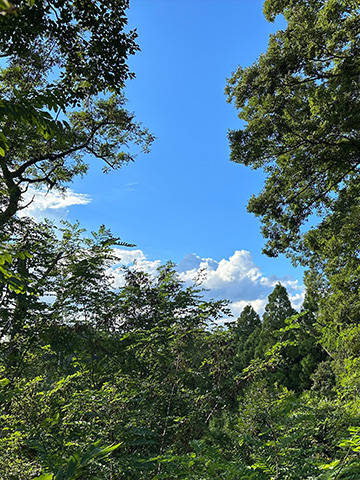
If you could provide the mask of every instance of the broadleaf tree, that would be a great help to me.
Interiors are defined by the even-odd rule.
[[[267,176],[263,190],[249,201],[248,210],[261,218],[263,235],[267,240],[266,253],[274,257],[280,252],[297,253],[300,248],[300,240],[304,223],[315,215],[326,216],[330,209],[337,212],[337,198],[359,199],[360,138],[359,133],[360,117],[358,105],[360,64],[359,59],[360,41],[359,2],[338,0],[265,0],[264,12],[267,19],[272,22],[279,14],[284,17],[287,26],[270,36],[268,49],[255,63],[245,68],[239,67],[228,81],[227,90],[228,100],[234,103],[246,125],[242,129],[230,131],[231,159],[255,169],[262,168]]]
[[[134,115],[126,110],[123,89],[126,80],[133,77],[127,65],[127,58],[138,50],[135,31],[126,31],[127,20],[125,12],[130,3],[126,0],[115,0],[108,2],[53,1],[35,0],[35,2],[20,1],[16,7],[16,15],[0,15],[0,55],[3,59],[0,75],[1,96],[0,101],[0,162],[1,180],[0,225],[4,226],[15,215],[21,206],[21,196],[29,186],[51,188],[64,186],[76,175],[85,174],[88,165],[84,155],[103,161],[104,170],[115,169],[134,159],[134,153],[128,150],[129,144],[136,144],[146,151],[154,138],[134,120]]]

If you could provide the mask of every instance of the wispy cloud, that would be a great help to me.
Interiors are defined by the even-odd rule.
[[[85,205],[91,203],[91,197],[85,194],[77,193],[70,189],[66,189],[63,193],[54,190],[50,191],[46,189],[35,189],[31,187],[23,194],[22,201],[22,206],[26,208],[20,210],[20,216],[29,216],[38,221],[40,221],[46,218],[54,219],[65,218],[68,212],[68,207],[75,205]]]
[[[133,191],[135,190],[135,186],[139,184],[139,182],[131,182],[133,183],[126,184],[125,187],[126,191]]]

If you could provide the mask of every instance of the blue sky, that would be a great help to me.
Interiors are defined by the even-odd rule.
[[[149,155],[139,154],[135,162],[118,171],[105,175],[101,173],[101,165],[93,161],[87,176],[74,182],[71,186],[75,201],[62,204],[58,215],[66,215],[70,221],[78,219],[85,228],[93,230],[103,223],[124,241],[136,244],[140,260],[147,263],[148,268],[168,260],[181,264],[185,280],[188,272],[197,270],[204,261],[213,279],[207,283],[210,288],[218,288],[215,297],[227,294],[236,302],[258,301],[258,311],[278,279],[282,279],[294,296],[301,294],[302,270],[294,269],[286,258],[269,259],[260,253],[264,243],[261,236],[259,221],[245,211],[249,196],[262,188],[263,175],[229,161],[228,130],[242,127],[235,108],[227,103],[224,91],[226,80],[237,67],[250,65],[266,49],[269,35],[285,24],[281,18],[274,24],[268,23],[262,15],[262,0],[132,0],[128,15],[130,28],[137,28],[141,51],[128,62],[137,77],[126,86],[125,94],[128,99],[128,109],[135,112],[137,119],[157,137]],[[229,276],[229,283],[220,285],[216,278],[226,282],[225,270]],[[246,287],[245,277],[254,282]]]

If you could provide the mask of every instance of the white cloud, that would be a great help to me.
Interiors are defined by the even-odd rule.
[[[289,293],[289,297],[294,307],[299,308],[302,304],[304,292],[304,288],[292,276],[279,277],[275,275],[268,277],[263,276],[260,269],[254,262],[250,252],[243,250],[239,250],[227,259],[223,259],[218,262],[212,259],[206,258],[202,259],[194,254],[187,254],[179,265],[180,276],[185,282],[189,282],[201,276],[202,280],[202,285],[209,290],[206,294],[207,298],[213,298],[217,300],[224,298],[231,301],[230,309],[235,317],[239,316],[242,310],[247,304],[251,304],[258,313],[262,314],[265,306],[267,302],[267,298],[277,283],[280,283],[286,287]]]
[[[299,293],[297,293],[293,294],[289,293],[289,297],[293,307],[298,310],[299,310],[302,305],[304,298],[305,292],[303,288],[302,291]]]
[[[66,217],[68,212],[67,208],[73,205],[85,205],[91,202],[91,199],[88,195],[77,193],[70,189],[67,189],[62,193],[58,191],[50,191],[46,189],[37,189],[30,187],[22,196],[22,205],[24,209],[20,210],[20,215],[33,217],[35,220],[40,221],[44,219],[44,218],[57,219]]]
[[[128,191],[134,191],[136,186],[140,183],[138,182],[133,182],[125,185],[125,190]]]
[[[231,303],[230,306],[231,311],[234,317],[235,318],[240,317],[239,316],[242,311],[247,305],[251,305],[255,311],[261,315],[264,311],[267,301],[266,297],[262,299],[259,299],[247,301],[243,300]]]
[[[115,247],[113,251],[115,255],[119,260],[113,267],[109,269],[107,273],[112,276],[113,280],[113,284],[115,288],[120,288],[125,285],[124,274],[124,266],[125,266],[150,274],[151,276],[155,276],[157,272],[157,268],[161,265],[161,261],[159,260],[152,261],[147,259],[143,252],[139,249],[135,250],[127,250]]]
[[[289,293],[289,297],[294,308],[300,309],[304,295],[304,287],[291,276],[280,277],[273,275],[267,277],[262,274],[260,269],[254,262],[250,252],[240,249],[227,259],[223,259],[219,261],[209,258],[202,258],[194,254],[187,254],[179,264],[177,268],[181,279],[187,284],[201,280],[201,284],[205,289],[204,298],[208,300],[212,298],[216,300],[226,299],[230,300],[230,309],[235,318],[239,316],[244,307],[249,304],[261,315],[267,302],[267,298],[277,283],[284,285]],[[128,250],[117,248],[113,250],[119,259],[119,264],[109,271],[114,277],[114,285],[118,288],[124,285],[124,271],[122,266],[126,265],[136,269],[144,271],[152,275],[156,275],[157,269],[162,263],[158,260],[152,261],[147,259],[145,254],[139,249],[135,250]]]
[[[142,251],[138,249],[136,250],[127,250],[116,247],[113,250],[114,255],[119,259],[119,263],[121,263],[124,265],[129,265],[133,262],[139,260],[145,260],[146,257]]]

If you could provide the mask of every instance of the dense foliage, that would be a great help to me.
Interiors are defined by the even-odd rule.
[[[60,188],[75,176],[85,174],[88,165],[83,158],[85,154],[101,160],[105,171],[118,168],[123,164],[133,160],[133,155],[126,149],[130,143],[140,145],[146,151],[153,137],[134,120],[134,116],[125,109],[122,88],[126,79],[132,76],[126,64],[127,57],[138,49],[135,32],[125,33],[126,19],[125,12],[129,2],[123,0],[88,2],[49,1],[45,0],[29,1],[19,1],[14,12],[0,16],[0,55],[7,67],[0,69],[0,85],[1,89],[0,110],[1,131],[0,140],[0,169],[1,175],[0,226],[4,226],[19,209],[23,192],[31,185],[37,187]]]
[[[246,125],[244,129],[230,132],[231,160],[256,168],[263,168],[267,175],[265,187],[257,197],[252,197],[249,204],[249,210],[262,218],[264,235],[268,240],[266,252],[274,255],[282,251],[298,252],[301,227],[310,214],[326,215],[329,211],[338,212],[345,201],[351,202],[358,197],[359,135],[359,112],[357,99],[359,94],[359,57],[360,41],[359,2],[338,0],[265,0],[264,12],[268,20],[273,21],[277,15],[283,15],[287,23],[286,27],[270,37],[268,50],[250,67],[238,69],[229,80],[227,90],[229,101],[233,101]]]
[[[250,209],[263,217],[271,254],[289,249],[309,267],[306,276],[307,293],[301,312],[293,310],[286,288],[278,283],[269,297],[262,319],[249,304],[239,318],[222,326],[221,320],[229,316],[227,302],[204,301],[199,285],[184,286],[171,262],[159,268],[154,278],[134,268],[124,268],[124,287],[114,288],[111,267],[118,261],[113,248],[124,244],[103,226],[88,235],[79,225],[40,223],[18,215],[23,193],[30,186],[61,188],[87,168],[82,155],[91,154],[113,169],[134,157],[124,149],[131,140],[147,149],[152,138],[124,108],[123,85],[130,74],[125,59],[137,50],[134,32],[125,33],[127,1],[0,1],[0,50],[7,63],[0,71],[0,442],[0,480],[147,480],[151,479],[304,480],[355,480],[360,478],[360,373],[359,326],[358,189],[357,185],[359,2],[336,0],[265,0],[264,11],[269,20],[283,13],[288,27],[271,37],[268,51],[255,64],[234,74],[227,89],[247,124],[244,130],[230,133],[233,159],[257,168],[263,165],[269,177],[261,195],[251,200]],[[301,223],[317,208],[324,207],[319,225],[300,235]]]

